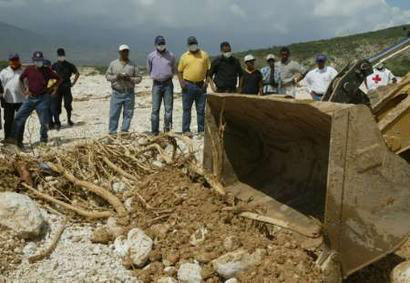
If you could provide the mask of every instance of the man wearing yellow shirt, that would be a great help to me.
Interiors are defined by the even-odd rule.
[[[182,89],[183,115],[182,129],[183,133],[189,136],[193,136],[190,129],[192,105],[195,101],[197,116],[198,130],[198,134],[202,135],[204,131],[206,97],[207,83],[206,81],[208,72],[211,66],[209,57],[207,53],[199,48],[197,39],[193,35],[187,39],[188,51],[182,55],[179,61],[178,74],[179,81]]]

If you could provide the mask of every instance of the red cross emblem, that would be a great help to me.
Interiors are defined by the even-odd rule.
[[[376,83],[374,84],[378,84],[381,80],[382,82],[382,78],[377,74],[376,76],[371,79]]]

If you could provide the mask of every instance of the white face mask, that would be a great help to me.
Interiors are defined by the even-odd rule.
[[[44,63],[41,61],[36,61],[35,60],[34,65],[39,68],[43,67]]]
[[[65,56],[58,56],[58,61],[62,62],[65,61]]]
[[[222,53],[225,58],[230,58],[232,56],[232,52],[226,52]]]
[[[188,51],[194,52],[198,51],[199,47],[197,44],[192,44],[194,45],[189,45],[188,49],[190,50]]]
[[[157,45],[156,47],[158,51],[162,52],[166,50],[166,45]]]

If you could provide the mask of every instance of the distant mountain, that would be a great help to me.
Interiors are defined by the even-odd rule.
[[[67,31],[63,30],[59,33],[55,34],[51,34],[47,30],[42,33],[38,33],[0,22],[0,61],[7,61],[8,54],[12,52],[16,52],[20,54],[24,62],[29,62],[33,52],[37,50],[41,50],[47,58],[53,61],[56,59],[56,49],[63,46],[67,51],[69,59],[77,64],[86,65],[107,65],[117,54],[116,48],[122,41],[118,38],[113,37],[108,31],[102,30],[97,33],[79,29]],[[145,54],[133,52],[131,57],[141,63],[145,61]]]
[[[410,30],[410,25],[404,25],[382,30],[335,38],[324,40],[295,43],[288,46],[291,51],[293,59],[297,60],[307,66],[312,68],[315,64],[315,56],[321,52],[327,55],[330,63],[340,70],[350,61],[357,58],[366,58],[377,53],[407,37],[407,35]],[[402,76],[410,71],[410,49],[398,57],[386,62],[388,67],[398,76]],[[242,58],[247,54],[253,54],[257,59],[258,66],[265,64],[265,58],[267,54],[272,53],[278,56],[281,46],[273,46],[272,48],[264,49],[255,49],[237,53],[238,58]]]
[[[52,62],[56,59],[56,48],[63,47],[68,51],[68,58],[75,63],[81,65],[106,66],[113,58],[117,57],[117,45],[124,43],[129,44],[132,48],[131,58],[141,65],[144,65],[147,53],[153,48],[153,39],[155,35],[147,33],[142,30],[126,30],[88,29],[74,25],[61,27],[56,34],[46,30],[40,33],[23,29],[0,22],[0,61],[6,60],[9,52],[19,52],[25,62],[30,61],[32,52],[41,49]],[[289,45],[293,58],[299,61],[308,67],[314,67],[316,54],[321,53],[328,55],[330,63],[340,70],[346,63],[355,58],[366,58],[405,38],[410,29],[410,25],[405,25],[382,30],[323,40],[296,43]],[[164,30],[164,34],[169,40],[169,46],[178,56],[185,50],[185,39],[187,34],[195,34],[191,31],[181,32],[175,30]],[[406,53],[388,62],[388,66],[397,75],[403,75],[410,71],[410,50]],[[278,54],[281,46],[273,46],[272,48],[247,50],[236,54],[239,58],[243,58],[246,54],[251,53],[258,58],[258,67],[265,64],[265,56],[270,53]],[[207,50],[217,50],[211,47],[211,43],[205,41],[200,44]],[[211,35],[203,36],[207,38]]]

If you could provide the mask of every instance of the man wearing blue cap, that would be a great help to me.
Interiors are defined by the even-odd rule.
[[[317,65],[318,67],[312,70],[306,75],[305,80],[306,85],[310,90],[311,97],[315,100],[320,101],[322,97],[326,92],[332,80],[337,76],[338,72],[334,68],[330,66],[326,66],[327,58],[324,54],[319,54],[316,59]]]
[[[10,136],[14,119],[16,113],[20,108],[22,104],[25,100],[23,93],[23,88],[21,83],[19,79],[21,74],[23,73],[23,68],[22,70],[20,59],[18,54],[10,54],[9,59],[9,66],[0,72],[0,81],[3,86],[3,91],[0,95],[1,99],[1,104],[4,109],[4,137],[6,141]],[[17,140],[17,144],[19,147],[23,147],[24,124],[18,134]]]
[[[181,56],[178,67],[178,77],[182,91],[183,113],[183,121],[182,130],[185,135],[192,137],[192,133],[190,128],[191,122],[191,114],[193,103],[195,102],[197,115],[198,133],[202,137],[205,127],[205,117],[206,93],[208,85],[207,81],[208,75],[211,65],[210,59],[207,53],[199,48],[198,40],[194,36],[190,36],[187,40],[188,51]]]
[[[177,71],[176,60],[176,56],[166,48],[166,39],[162,36],[157,36],[155,39],[155,45],[156,49],[148,55],[147,62],[147,70],[153,81],[152,96],[151,130],[153,135],[159,135],[159,114],[162,101],[164,101],[165,112],[164,117],[164,132],[169,132],[172,127],[173,101],[174,88],[172,80]]]
[[[24,93],[27,99],[23,103],[16,115],[8,142],[15,144],[17,141],[19,134],[24,128],[25,122],[34,110],[36,110],[41,124],[40,133],[40,143],[48,143],[48,127],[50,116],[50,96],[51,90],[58,86],[61,82],[61,78],[54,72],[51,69],[44,66],[44,57],[42,51],[36,51],[33,55],[32,60],[34,65],[26,68],[20,76],[20,81],[23,85]],[[48,85],[49,81],[54,79],[55,83],[49,86]]]

